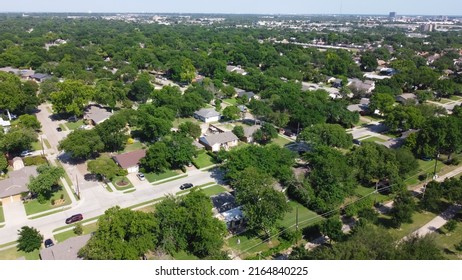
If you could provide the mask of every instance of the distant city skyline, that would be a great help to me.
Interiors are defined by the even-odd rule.
[[[0,6],[0,12],[52,12],[101,13],[201,13],[260,14],[364,14],[387,15],[391,12],[395,12],[399,15],[462,15],[462,5],[458,4],[460,0],[398,0],[376,1],[354,0],[277,0],[236,0],[230,1],[208,0],[175,0],[163,1],[141,0],[84,0],[74,1],[52,0],[10,0]]]

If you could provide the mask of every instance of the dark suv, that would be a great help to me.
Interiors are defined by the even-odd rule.
[[[74,215],[66,219],[66,224],[69,224],[83,220],[83,215],[81,214],[78,214]]]
[[[50,247],[54,245],[54,241],[53,243],[52,239],[46,239],[44,242],[44,244],[46,248]]]
[[[184,183],[186,184],[182,184],[180,187],[181,190],[185,190],[193,187],[193,184],[189,183]]]

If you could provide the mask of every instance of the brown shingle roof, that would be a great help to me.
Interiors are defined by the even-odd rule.
[[[139,150],[131,152],[130,152],[114,156],[113,158],[121,167],[125,169],[138,165],[140,160],[146,156],[146,150]]]

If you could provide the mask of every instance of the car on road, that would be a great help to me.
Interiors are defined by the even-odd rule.
[[[61,127],[57,127],[56,129],[59,133],[60,131],[61,133],[62,129]]]
[[[24,157],[32,155],[32,153],[28,150],[24,150],[26,151],[22,151],[20,155],[22,157]]]
[[[144,181],[145,179],[145,175],[142,173],[137,173],[137,175],[136,175],[140,181]]]
[[[83,215],[81,214],[76,214],[66,219],[65,223],[68,224],[69,224],[83,220]]]
[[[186,184],[182,184],[180,187],[181,190],[185,190],[193,187],[193,184],[191,183],[184,183]]]
[[[50,247],[54,245],[54,243],[52,239],[47,239],[44,241],[44,245],[46,249],[47,248]]]

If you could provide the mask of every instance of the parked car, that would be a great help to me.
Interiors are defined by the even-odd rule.
[[[56,129],[59,133],[60,131],[61,133],[62,129],[61,127],[57,127]]]
[[[76,214],[66,219],[65,223],[68,224],[69,224],[83,220],[83,215],[81,214]]]
[[[24,157],[32,155],[32,153],[28,150],[24,150],[26,151],[22,151],[20,155],[22,157]]]
[[[139,173],[136,175],[140,181],[144,181],[145,179],[145,175],[143,173]]]
[[[180,187],[181,190],[185,190],[193,187],[193,184],[191,183],[184,183],[186,184],[182,184]]]
[[[353,144],[360,145],[361,145],[361,141],[357,139],[353,139]]]
[[[50,247],[54,245],[54,243],[52,239],[46,239],[44,242],[45,248],[46,248]]]

